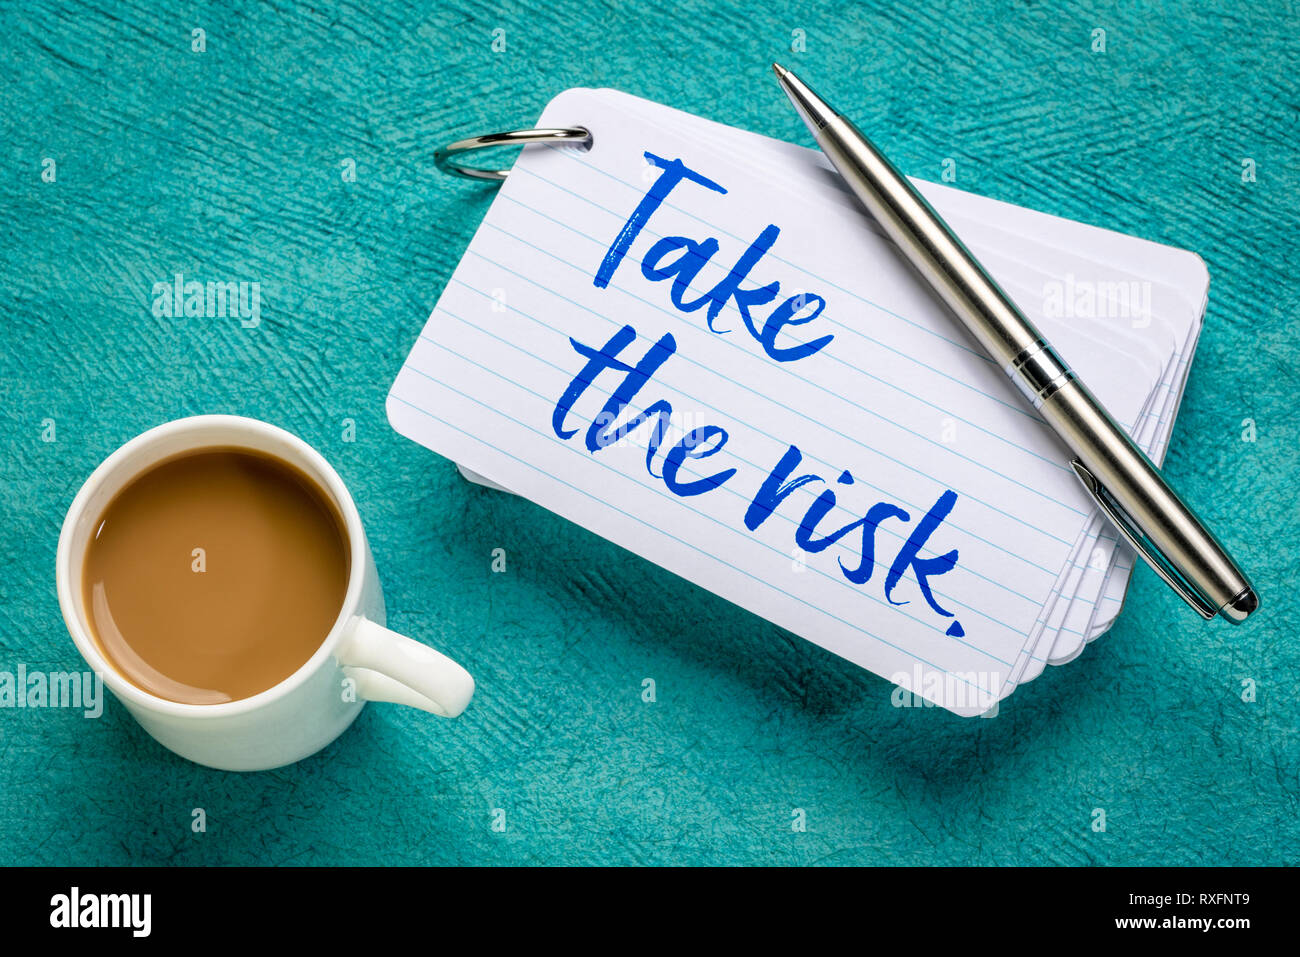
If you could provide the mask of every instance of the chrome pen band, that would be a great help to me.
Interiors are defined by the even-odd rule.
[[[1002,369],[1016,385],[1035,409],[1040,409],[1046,400],[1075,378],[1073,371],[1065,364],[1051,347],[1040,340],[1033,345],[1023,350]]]

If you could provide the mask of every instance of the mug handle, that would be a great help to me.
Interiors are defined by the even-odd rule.
[[[358,617],[339,647],[337,656],[347,675],[355,681],[358,694],[365,700],[406,704],[448,718],[457,717],[465,710],[475,690],[474,679],[461,665],[434,649],[365,618]]]

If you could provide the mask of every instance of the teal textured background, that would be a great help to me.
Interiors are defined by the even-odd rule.
[[[321,449],[351,486],[370,534],[394,626],[441,647],[475,673],[480,690],[458,722],[379,704],[321,754],[284,770],[242,776],[195,767],[157,746],[113,700],[96,722],[65,710],[0,710],[0,863],[573,863],[1244,864],[1300,862],[1297,714],[1297,388],[1298,17],[1292,3],[971,4],[909,0],[874,7],[823,1],[757,8],[741,1],[634,7],[556,3],[358,4],[19,4],[0,6],[0,273],[3,521],[0,525],[0,669],[67,670],[81,663],[61,621],[52,579],[57,535],[67,505],[95,464],[134,434],[181,415],[232,411],[284,425]],[[384,415],[385,392],[493,196],[489,188],[440,176],[432,150],[453,136],[530,123],[550,97],[569,86],[610,86],[775,136],[810,142],[767,71],[772,59],[787,61],[870,131],[907,173],[937,179],[948,156],[969,190],[1198,251],[1213,276],[1208,317],[1165,469],[1254,576],[1265,605],[1249,625],[1203,624],[1145,568],[1138,571],[1121,621],[1077,661],[1022,688],[988,721],[891,707],[888,684],[525,502],[464,484],[450,463],[391,432]],[[151,287],[178,271],[196,279],[261,282],[262,323],[153,317]],[[508,572],[490,572],[492,549],[507,549]],[[191,810],[206,810],[207,833],[191,833]],[[657,681],[657,702],[640,699],[645,677]],[[190,50],[194,27],[206,30],[206,52]],[[1089,48],[1096,27],[1107,31],[1104,55]],[[806,810],[807,832],[791,830],[793,808]],[[1241,181],[1245,157],[1257,163],[1257,182]],[[45,157],[57,161],[55,183],[40,178]],[[793,30],[806,31],[806,51],[791,53]],[[1093,809],[1106,810],[1106,832],[1092,831]],[[506,831],[492,830],[492,808],[505,809]],[[1257,701],[1242,701],[1243,680],[1257,682]],[[1256,421],[1257,442],[1242,441],[1245,418]]]

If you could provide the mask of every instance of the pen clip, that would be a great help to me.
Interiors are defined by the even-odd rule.
[[[1190,606],[1207,621],[1218,615],[1218,608],[1192,584],[1180,572],[1128,517],[1102,484],[1075,458],[1070,463],[1085,488],[1092,496],[1111,522],[1154,571]]]

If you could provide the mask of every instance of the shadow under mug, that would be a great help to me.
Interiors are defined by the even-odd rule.
[[[197,763],[224,770],[243,771],[271,769],[303,759],[329,744],[353,722],[368,700],[410,705],[444,717],[457,717],[467,706],[474,692],[474,680],[464,668],[438,651],[385,628],[386,613],[379,579],[355,503],[337,473],[314,448],[285,430],[257,420],[229,415],[202,415],[170,422],[137,436],[113,453],[92,473],[75,498],[63,523],[57,551],[57,590],[64,619],[79,652],[147,732],[167,748]],[[289,677],[251,697],[218,704],[187,704],[160,698],[131,683],[108,661],[93,636],[83,598],[83,566],[94,525],[114,496],[149,467],[181,453],[212,447],[244,448],[275,457],[305,472],[330,497],[344,521],[350,554],[350,573],[341,612],[313,655]]]

